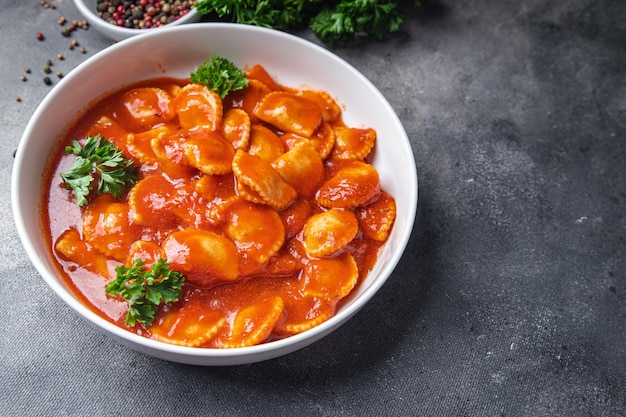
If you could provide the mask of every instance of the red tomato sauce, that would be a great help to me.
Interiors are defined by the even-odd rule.
[[[97,314],[123,328],[146,337],[184,346],[223,348],[247,346],[287,337],[307,330],[331,318],[371,270],[396,218],[394,198],[381,190],[376,171],[366,160],[376,139],[374,130],[346,127],[338,106],[328,93],[278,86],[262,67],[256,65],[247,71],[250,86],[221,100],[203,86],[189,84],[189,80],[153,79],[113,92],[89,108],[62,136],[46,176],[47,187],[41,214],[52,257],[56,260],[60,274],[77,297]],[[92,193],[86,206],[78,209],[73,193],[63,183],[59,174],[70,169],[75,157],[63,151],[71,140],[99,134],[107,138],[139,167],[139,181],[120,198]],[[172,268],[186,276],[180,300],[160,306],[152,326],[126,326],[127,302],[106,294],[105,287],[115,276],[116,265],[130,265],[137,256],[149,265],[164,257]]]

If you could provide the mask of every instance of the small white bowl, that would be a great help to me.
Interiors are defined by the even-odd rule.
[[[89,23],[93,27],[104,35],[113,40],[119,41],[141,34],[149,32],[159,31],[165,28],[196,22],[200,20],[202,16],[194,7],[186,14],[173,22],[157,27],[146,29],[134,29],[117,26],[107,22],[98,16],[97,9],[97,0],[74,0],[74,4]]]
[[[15,158],[12,179],[12,199],[14,219],[24,247],[34,266],[57,295],[91,324],[126,345],[141,352],[175,362],[203,365],[231,365],[255,362],[277,357],[304,347],[320,339],[342,325],[368,302],[391,275],[407,246],[416,214],[418,182],[412,148],[401,122],[382,94],[358,71],[340,58],[325,49],[305,40],[282,32],[246,25],[219,23],[201,23],[155,31],[115,44],[88,59],[63,78],[50,92],[35,111],[24,132]],[[250,347],[231,349],[194,348],[177,346],[145,338],[116,326],[97,315],[80,301],[59,275],[42,232],[46,228],[41,224],[42,188],[42,171],[50,156],[56,153],[61,133],[86,110],[88,105],[105,94],[137,81],[161,77],[187,78],[192,71],[212,55],[228,58],[241,68],[259,63],[281,84],[296,87],[303,86],[327,90],[344,109],[343,119],[350,126],[368,126],[377,130],[378,140],[372,161],[380,175],[382,187],[395,198],[397,209],[395,225],[373,269],[351,297],[331,319],[305,332],[284,339]]]

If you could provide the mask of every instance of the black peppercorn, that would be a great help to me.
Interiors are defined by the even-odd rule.
[[[171,23],[188,13],[196,2],[195,0],[186,1],[176,0],[161,0],[157,1],[151,0],[97,0],[96,11],[101,19],[114,25],[122,27],[139,29],[156,27]]]

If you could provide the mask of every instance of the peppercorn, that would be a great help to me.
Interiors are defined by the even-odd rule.
[[[43,41],[45,39],[44,35],[40,32],[39,31],[36,35],[36,37],[39,41]]]
[[[60,60],[64,60],[64,56],[63,55],[59,53],[58,55],[57,53],[57,58]]]
[[[21,98],[20,96],[16,96],[15,98],[16,102],[21,102]],[[14,157],[15,155],[15,151],[13,155]]]
[[[86,49],[83,47],[81,47],[80,50],[81,53],[84,54],[86,53]]]
[[[191,8],[196,1],[164,0],[157,1],[153,0],[126,0],[122,1],[118,0],[97,0],[96,8],[98,15],[101,19],[114,25],[129,28],[141,29],[161,26],[172,22],[188,13]]]
[[[62,72],[61,71],[57,71],[56,74],[56,75],[58,78],[62,78],[63,76]]]
[[[43,68],[43,71],[46,73],[51,73],[51,69],[49,65],[45,65]]]
[[[48,77],[47,76],[43,78],[43,82],[47,85],[49,86],[52,85],[52,80]]]
[[[27,80],[26,76],[23,75],[20,77],[21,81],[27,81]]]
[[[64,25],[67,21],[67,19],[63,16],[59,18],[58,22],[60,25]]]
[[[29,67],[25,67],[24,71],[27,73],[31,73],[31,69]]]
[[[49,59],[46,60],[46,65],[51,66],[53,65],[52,61]]]

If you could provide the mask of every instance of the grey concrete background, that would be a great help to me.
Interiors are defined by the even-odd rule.
[[[626,2],[615,0],[570,0],[482,1],[424,0],[420,10],[406,6],[407,20],[402,32],[383,42],[368,41],[332,49],[371,79],[393,105],[410,136],[420,177],[420,203],[410,245],[394,274],[369,305],[341,329],[310,347],[278,359],[241,367],[203,368],[164,362],[126,349],[91,328],[57,298],[33,269],[20,244],[11,217],[10,184],[13,152],[32,112],[50,89],[42,81],[41,69],[48,57],[54,61],[54,71],[68,72],[86,58],[111,44],[94,30],[78,30],[69,39],[60,36],[59,16],[81,20],[71,0],[52,0],[57,9],[43,9],[37,0],[19,1],[0,0],[0,80],[2,125],[0,136],[0,310],[0,416],[246,415],[327,416],[398,415],[445,416],[626,416]],[[70,39],[77,39],[87,53],[66,49]],[[27,82],[19,81],[26,65],[33,69]],[[38,31],[47,35],[43,43],[35,39]],[[296,34],[315,40],[307,30]]]

